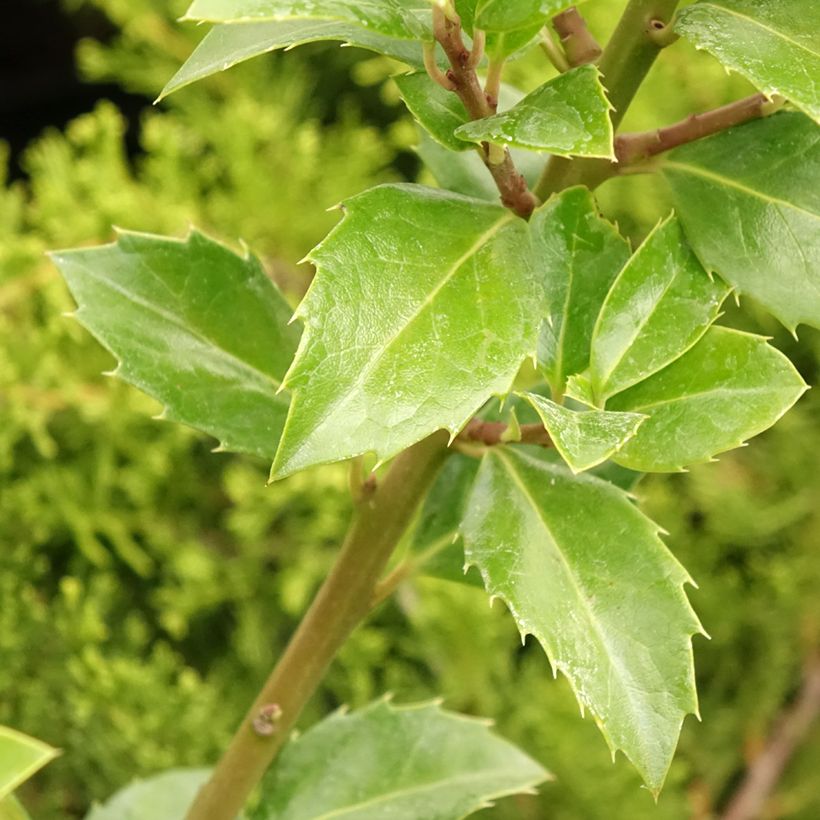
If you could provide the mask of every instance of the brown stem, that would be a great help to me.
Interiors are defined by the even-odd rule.
[[[552,18],[552,25],[559,36],[565,53],[570,66],[579,66],[594,62],[602,55],[601,47],[587,28],[585,20],[574,6]]]
[[[331,661],[350,634],[369,612],[374,590],[400,537],[410,522],[421,498],[432,482],[446,455],[446,433],[437,433],[405,451],[399,456],[369,500],[361,504],[333,569],[323,584],[273,672],[262,689],[207,783],[199,793],[187,815],[187,820],[233,820],[239,815],[252,791],[285,742],[301,711],[320,683]]]
[[[439,6],[433,6],[434,36],[441,45],[451,65],[447,75],[472,120],[482,119],[495,114],[493,103],[482,89],[472,63],[471,54],[464,46],[459,22],[446,16]],[[480,147],[480,153],[498,188],[503,204],[526,220],[539,202],[530,191],[524,178],[517,170],[507,149],[492,151],[489,145],[485,143]]]
[[[481,443],[489,447],[503,443],[503,436],[509,427],[505,422],[485,421],[474,417],[457,437],[463,441]],[[552,446],[552,440],[542,424],[526,424],[520,426],[521,439],[514,443],[535,444],[547,447]]]
[[[615,138],[615,151],[618,163],[623,164],[635,163],[676,147],[714,134],[726,129],[766,115],[771,104],[765,95],[758,93],[713,110],[698,114],[694,114],[675,124],[649,131],[623,134]]]
[[[792,706],[782,715],[767,745],[750,766],[742,783],[730,801],[721,820],[753,820],[762,816],[768,799],[797,748],[806,736],[820,714],[820,657],[816,657],[808,664],[800,692]]]

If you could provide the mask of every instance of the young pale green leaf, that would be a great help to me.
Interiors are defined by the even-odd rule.
[[[193,0],[183,19],[217,23],[304,20],[342,21],[392,37],[412,40],[431,38],[429,21],[430,15],[430,5],[428,0]]]
[[[529,225],[499,206],[415,185],[384,185],[345,201],[343,221],[310,256],[318,272],[297,314],[307,326],[295,360],[284,381],[294,395],[272,474],[278,478],[312,465],[341,460],[371,451],[382,461],[440,428],[455,435],[490,396],[507,392],[524,358],[534,355],[543,303],[543,288],[533,260]]]
[[[572,69],[548,82],[526,96],[511,109],[486,118],[470,122],[456,129],[456,136],[470,142],[491,142],[528,150],[545,151],[564,156],[572,155],[594,157],[613,158],[613,129],[609,114],[610,108],[597,68],[590,64]]]
[[[0,820],[31,820],[30,816],[26,811],[22,805],[12,793],[5,798],[0,800]]]
[[[261,803],[252,815],[253,820],[313,820],[336,817],[352,820],[457,820],[491,804],[494,799],[531,790],[551,776],[539,764],[489,730],[487,722],[444,711],[437,704],[397,707],[383,699],[351,714],[337,712],[289,743],[263,783]]]
[[[464,549],[459,530],[479,463],[477,459],[455,453],[449,456],[439,475],[424,501],[412,538],[411,547],[411,560],[421,561],[419,570],[422,574],[447,580],[482,586],[476,573],[465,573]]]
[[[521,29],[541,28],[552,16],[573,4],[565,0],[467,0],[456,7],[468,13],[471,26],[490,32],[509,32]]]
[[[662,371],[610,400],[606,407],[616,410],[638,412],[649,416],[637,433],[613,458],[620,465],[647,472],[678,471],[689,465],[708,461],[717,454],[742,445],[749,438],[769,428],[797,401],[807,387],[789,360],[761,337],[715,326],[687,353]]]
[[[583,370],[589,365],[589,352],[593,328],[603,302],[613,281],[630,256],[630,246],[614,226],[599,217],[594,200],[588,189],[579,187],[570,189],[551,199],[532,216],[533,225],[542,227],[534,232],[539,239],[537,252],[544,268],[549,316],[542,329],[538,347],[538,364],[549,382],[555,397],[563,394],[568,376]]]
[[[220,439],[221,448],[273,458],[289,405],[286,394],[280,392],[282,379],[293,357],[299,335],[299,328],[287,325],[292,312],[255,257],[239,255],[194,230],[184,240],[120,231],[116,243],[96,248],[54,252],[53,257],[79,306],[75,316],[120,362],[114,373],[165,404],[164,417],[202,430]]]
[[[535,408],[554,445],[573,473],[578,473],[603,463],[624,446],[627,441],[633,437],[646,416],[636,413],[595,410],[575,412],[537,394],[523,393],[523,397]]]
[[[424,65],[420,43],[390,37],[347,21],[303,19],[215,25],[205,36],[190,56],[161,92],[159,100],[184,87],[261,54],[318,41],[336,41],[383,54],[416,67]]]
[[[84,820],[181,820],[200,789],[208,779],[211,770],[205,769],[176,769],[167,771],[147,779],[137,781],[125,787],[103,804],[94,806]]]
[[[9,728],[0,726],[0,800],[6,797],[19,786],[59,754],[58,750],[40,741]]]
[[[639,511],[624,491],[590,475],[573,476],[567,469],[521,448],[494,448],[483,458],[462,529],[467,561],[480,569],[488,593],[505,601],[524,636],[532,633],[544,647],[554,669],[566,674],[582,707],[590,710],[612,749],[625,752],[654,794],[660,790],[673,755],[685,714],[698,712],[690,637],[701,629],[682,588],[689,576],[657,537],[658,528]]]
[[[661,369],[689,349],[718,317],[720,307],[729,291],[725,284],[707,274],[690,248],[675,217],[670,217],[656,227],[618,275],[604,303],[593,332],[590,357],[590,384],[595,403],[601,407],[608,397],[642,380]]]
[[[671,186],[677,210],[688,239],[704,266],[717,272],[740,292],[754,298],[792,331],[803,322],[820,328],[820,129],[802,114],[783,112],[688,145],[671,152],[662,164],[663,172]]]
[[[699,48],[710,52],[728,69],[740,73],[767,95],[781,94],[820,123],[820,4],[815,0],[700,0],[680,11],[674,30]]]

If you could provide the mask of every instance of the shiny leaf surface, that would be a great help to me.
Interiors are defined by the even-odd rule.
[[[491,395],[506,393],[524,358],[534,354],[544,294],[533,264],[529,225],[502,207],[414,185],[385,185],[345,201],[343,221],[309,257],[318,270],[310,290],[297,312],[306,327],[297,355],[284,383],[294,393],[289,416],[274,464],[274,476],[279,477],[307,467],[373,451],[382,461],[440,428],[455,434]]]
[[[467,561],[480,569],[488,593],[505,601],[524,636],[531,633],[542,644],[555,670],[566,674],[581,705],[592,713],[613,751],[619,749],[627,755],[652,791],[659,791],[671,761],[685,714],[697,711],[691,640],[700,627],[682,588],[689,576],[657,537],[658,528],[639,511],[626,493],[609,483],[588,475],[574,476],[565,468],[520,447],[494,448],[483,458],[463,527]]]
[[[509,110],[483,119],[470,122],[457,129],[456,135],[465,140],[478,143],[484,141],[530,150],[545,151],[564,156],[570,155],[613,158],[613,130],[609,115],[610,107],[596,67],[589,65],[572,69],[548,82],[529,94]]]
[[[696,48],[708,50],[730,70],[740,73],[767,95],[781,94],[816,120],[820,122],[820,4],[813,0],[701,0],[681,10],[674,29],[695,44]]]
[[[728,288],[723,282],[708,275],[686,242],[677,220],[671,217],[656,227],[618,275],[604,303],[593,332],[590,359],[590,384],[595,403],[601,405],[610,396],[638,382],[667,365],[691,347],[719,315],[720,306],[728,293]]]
[[[193,230],[184,241],[132,232],[120,232],[116,243],[96,248],[57,252],[52,255],[79,306],[75,316],[119,361],[115,374],[164,403],[164,418],[195,427],[219,438],[222,448],[273,458],[288,408],[288,395],[278,392],[299,338],[298,326],[288,326],[292,311],[254,256],[243,256]]]
[[[632,469],[650,472],[676,471],[690,465],[710,460],[714,455],[736,447],[771,426],[794,404],[807,388],[790,361],[761,337],[715,326],[685,355],[647,380],[616,396],[607,403],[608,409],[643,413],[649,416],[635,435],[614,458],[616,462]]]
[[[145,780],[140,780],[128,785],[103,804],[94,807],[86,816],[86,820],[181,820],[200,788],[207,780],[210,774],[209,769],[179,769],[167,771]]]
[[[253,820],[312,820],[335,817],[351,820],[451,820],[462,818],[504,796],[532,790],[534,786],[549,778],[549,774],[537,763],[490,731],[486,722],[444,711],[436,704],[399,707],[383,700],[351,714],[337,712],[294,740],[285,749],[263,785],[261,803],[252,816]]]
[[[634,435],[646,417],[636,413],[595,410],[576,412],[536,394],[525,393],[521,394],[535,409],[556,448],[573,473],[578,473],[598,465],[610,458]]]
[[[820,128],[799,113],[781,113],[688,145],[672,152],[663,163],[663,172],[671,186],[677,211],[689,241],[706,268],[717,272],[739,292],[755,299],[792,331],[801,322],[820,328]]]
[[[9,728],[0,726],[0,800],[6,797],[19,786],[59,754],[57,750],[42,742]]]
[[[237,64],[262,54],[317,41],[338,41],[389,56],[414,66],[421,66],[423,62],[421,46],[415,42],[393,38],[349,22],[334,20],[297,19],[266,22],[215,25],[205,36],[190,56],[161,92],[160,99],[190,84],[227,69]]]
[[[194,0],[183,19],[218,23],[301,20],[331,20],[342,21],[392,37],[408,39],[423,39],[429,35],[430,5],[426,0],[324,0]]]
[[[505,32],[543,26],[553,15],[573,4],[565,0],[467,0],[457,6],[459,13],[466,12],[470,21],[470,25],[489,32]]]
[[[586,188],[573,188],[550,200],[533,215],[533,223],[544,225],[536,234],[540,239],[538,254],[544,269],[549,315],[540,335],[538,350],[539,366],[551,385],[554,396],[563,395],[567,377],[583,370],[589,365],[589,352],[593,328],[604,300],[613,281],[630,256],[629,244],[610,223],[599,217],[592,195]]]

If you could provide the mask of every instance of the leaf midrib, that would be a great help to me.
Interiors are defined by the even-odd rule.
[[[764,386],[743,388],[739,387],[720,387],[684,394],[667,399],[660,400],[641,405],[631,405],[626,412],[639,412],[645,410],[657,408],[678,402],[683,402],[708,396],[721,397],[731,396],[735,394],[775,393],[796,390],[799,385],[791,386],[782,385],[775,387]]]

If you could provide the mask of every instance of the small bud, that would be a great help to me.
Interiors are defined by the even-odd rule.
[[[282,708],[277,704],[268,704],[261,708],[259,712],[252,722],[253,729],[256,734],[262,737],[267,737],[273,735],[277,729],[277,725],[282,715]]]

